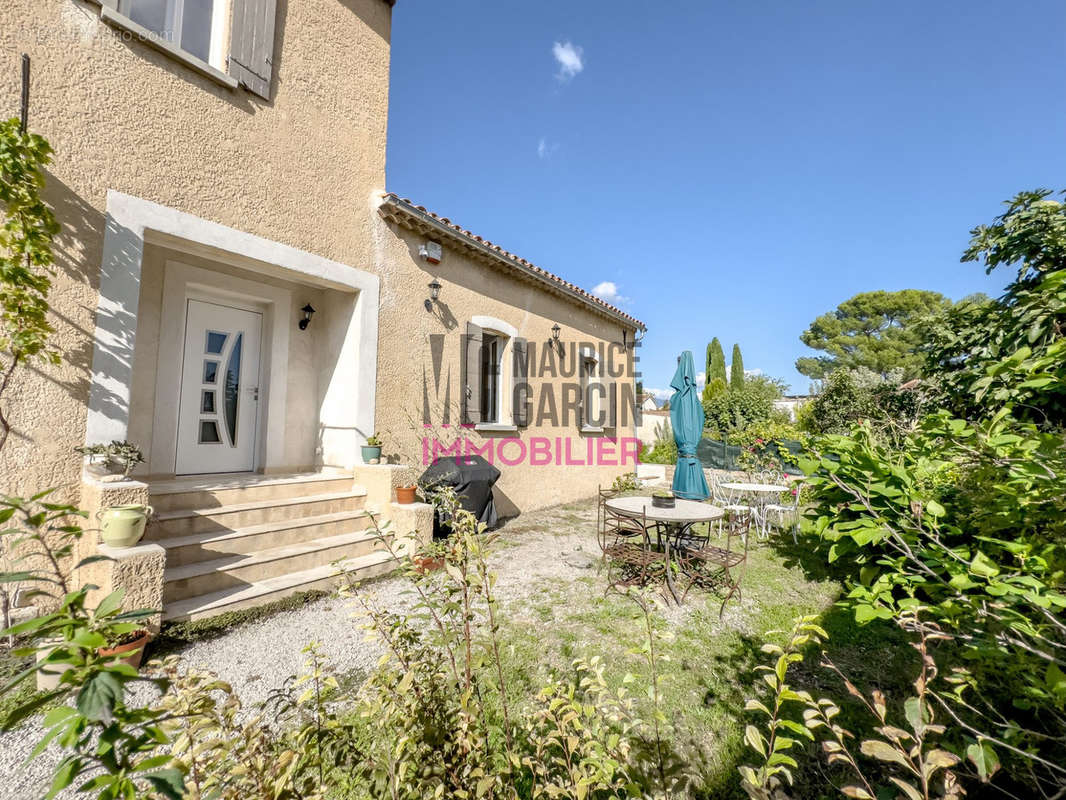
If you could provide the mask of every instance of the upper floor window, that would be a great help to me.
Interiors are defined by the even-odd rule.
[[[167,42],[217,68],[225,68],[224,42],[225,0],[119,0],[118,11]]]

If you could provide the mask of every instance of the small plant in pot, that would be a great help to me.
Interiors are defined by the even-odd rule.
[[[150,633],[144,629],[137,629],[116,636],[109,647],[101,648],[98,652],[101,657],[108,658],[117,658],[134,669],[139,669],[143,656],[144,650],[150,638]]]
[[[136,466],[144,462],[144,458],[140,449],[134,444],[128,441],[119,441],[115,440],[108,444],[97,444],[74,448],[75,452],[88,459],[86,467],[90,473],[99,476],[119,476],[123,479],[128,479]]]
[[[413,469],[405,469],[402,476],[403,483],[396,486],[396,502],[402,504],[411,504],[417,501],[417,495],[419,487],[414,477],[415,474]]]
[[[382,446],[380,435],[376,433],[367,438],[367,443],[361,447],[361,453],[364,464],[378,464],[380,461]]]
[[[652,496],[652,506],[659,508],[671,508],[675,507],[675,498],[672,493],[663,491],[655,491]]]
[[[434,542],[421,547],[416,554],[412,556],[411,560],[414,570],[420,574],[426,574],[443,568],[445,564],[445,556],[446,548],[442,543]]]

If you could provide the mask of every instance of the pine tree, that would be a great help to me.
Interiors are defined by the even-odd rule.
[[[744,384],[744,368],[743,361],[739,344],[735,344],[732,353],[732,360],[730,374],[730,388],[733,390],[739,390],[743,388]]]

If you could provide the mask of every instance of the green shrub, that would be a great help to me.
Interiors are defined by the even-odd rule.
[[[782,397],[783,387],[781,381],[763,376],[753,376],[744,381],[742,388],[725,391],[708,398],[703,404],[705,416],[705,428],[713,437],[722,439],[734,431],[744,429],[754,423],[769,420],[774,416],[774,401]]]

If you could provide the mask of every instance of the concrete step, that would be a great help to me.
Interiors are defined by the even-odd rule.
[[[293,544],[289,544],[244,554],[232,554],[219,558],[166,568],[164,575],[164,608],[172,603],[196,596],[229,590],[239,590],[253,584],[274,578],[326,566],[336,561],[361,557],[379,551],[387,553],[384,543],[373,532],[357,531]]]
[[[167,621],[196,620],[235,610],[267,604],[298,592],[315,589],[330,590],[336,587],[341,580],[338,567],[329,564],[296,572],[288,573],[243,585],[184,599],[164,605],[163,619]],[[390,573],[399,566],[387,551],[376,551],[356,558],[346,559],[342,564],[358,581]]]
[[[267,523],[231,531],[212,531],[160,539],[159,543],[166,551],[168,568],[177,567],[232,555],[249,554],[282,546],[299,544],[338,535],[373,530],[370,517],[364,509]]]
[[[195,509],[207,509],[265,500],[279,500],[306,495],[319,495],[350,491],[354,488],[352,472],[337,471],[268,476],[254,474],[214,475],[178,478],[150,483],[150,501],[157,513]]]
[[[364,508],[366,492],[362,487],[356,487],[350,491],[236,503],[212,508],[156,512],[148,524],[145,539],[149,541],[160,541],[169,537],[184,537],[200,533],[234,531],[254,526],[334,513],[359,511]]]

